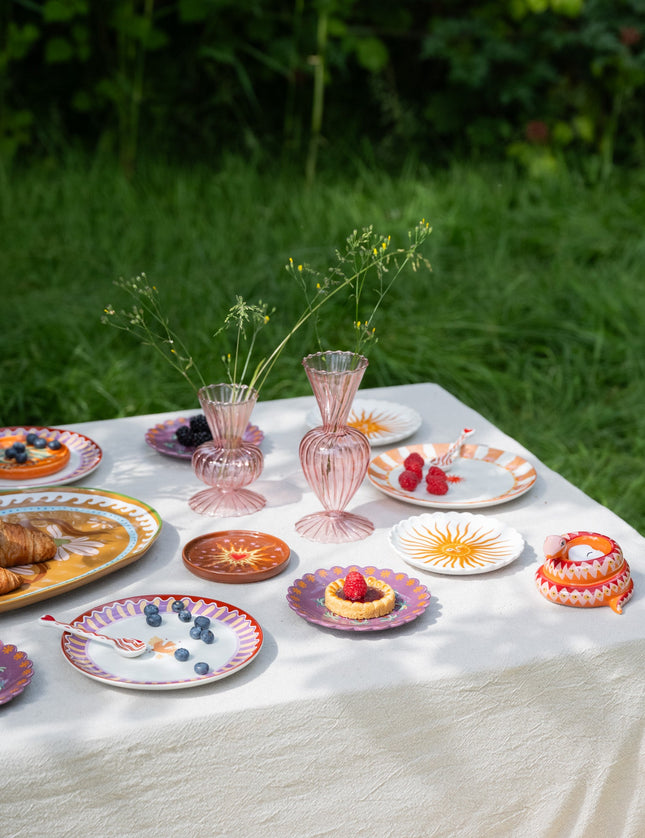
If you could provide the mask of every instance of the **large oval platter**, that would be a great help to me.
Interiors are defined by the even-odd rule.
[[[263,632],[256,620],[241,608],[209,598],[163,594],[131,597],[110,602],[87,611],[71,622],[77,626],[107,635],[137,638],[146,642],[151,648],[138,657],[125,658],[105,644],[64,633],[61,642],[63,654],[71,665],[91,679],[122,688],[148,690],[169,690],[193,687],[224,678],[242,669],[254,659],[263,644]],[[196,616],[208,617],[215,640],[210,644],[191,638],[189,633]],[[144,608],[149,604],[156,605],[162,618],[161,626],[153,628],[147,624]],[[182,622],[173,608],[174,602],[181,602],[192,615],[192,622]],[[188,650],[190,657],[185,661],[178,661],[173,654],[180,647]],[[208,672],[202,675],[194,673],[195,662],[208,663]]]
[[[141,501],[123,495],[95,489],[63,487],[59,488],[26,490],[0,494],[0,520],[35,528],[48,533],[57,544],[57,555],[49,561],[10,568],[24,578],[23,586],[0,597],[0,612],[16,609],[84,585],[140,558],[156,539],[161,529],[161,518],[156,511]]]
[[[10,427],[0,428],[0,442],[3,438],[17,436],[25,436],[30,433],[35,433],[39,436],[46,435],[48,439],[56,439],[69,449],[70,456],[68,462],[58,471],[44,477],[23,479],[12,479],[0,478],[0,491],[8,491],[35,486],[66,485],[88,475],[98,467],[102,459],[102,450],[95,442],[88,437],[73,431],[55,428],[27,426],[23,427]]]
[[[398,478],[404,469],[403,462],[410,453],[417,451],[427,462],[448,452],[449,443],[429,444],[418,444],[391,449],[373,458],[368,467],[368,478],[376,488],[393,498],[416,505],[441,509],[475,509],[500,504],[521,496],[533,486],[536,480],[535,468],[520,455],[483,445],[463,444],[459,454],[447,471],[448,492],[443,495],[428,494],[424,478],[414,491],[405,490],[399,485]]]

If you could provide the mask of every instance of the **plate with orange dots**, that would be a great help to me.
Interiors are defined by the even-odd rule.
[[[417,431],[423,422],[417,411],[409,407],[395,403],[377,400],[364,400],[356,399],[352,405],[347,424],[363,432],[372,446],[389,445],[407,438]],[[322,421],[318,408],[314,408],[307,415],[307,422],[310,427],[320,426]]]

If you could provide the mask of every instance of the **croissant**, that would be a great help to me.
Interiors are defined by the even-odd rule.
[[[18,524],[0,521],[0,568],[4,568],[50,560],[55,556],[57,549],[54,539],[46,533],[26,528]]]
[[[10,570],[0,567],[0,595],[2,595],[10,592],[21,586],[23,582],[23,577]]]

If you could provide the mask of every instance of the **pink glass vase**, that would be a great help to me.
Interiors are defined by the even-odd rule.
[[[260,509],[267,503],[263,496],[244,487],[253,482],[261,473],[263,466],[263,454],[257,445],[241,440],[258,397],[258,392],[244,385],[230,384],[214,384],[202,388],[198,393],[199,400],[214,439],[198,446],[193,454],[192,465],[197,477],[210,487],[195,494],[189,501],[191,508],[200,514],[222,517],[247,515]]]
[[[346,512],[345,508],[360,486],[366,474],[370,458],[370,447],[366,436],[356,428],[346,426],[352,402],[368,364],[366,357],[351,352],[329,351],[309,355],[302,360],[321,413],[323,425],[311,430],[302,438],[299,450],[301,464],[306,480],[324,507],[322,511],[305,516],[296,523],[296,530],[304,537],[314,541],[332,543],[357,541],[373,533],[374,525],[365,517]]]

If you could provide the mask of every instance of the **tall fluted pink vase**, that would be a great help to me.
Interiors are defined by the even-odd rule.
[[[301,464],[306,480],[323,506],[323,510],[303,517],[296,524],[296,529],[304,538],[325,543],[349,542],[363,539],[373,532],[374,524],[364,517],[344,510],[360,486],[366,474],[370,458],[369,442],[363,433],[347,424],[350,409],[368,363],[365,357],[351,352],[329,351],[308,355],[302,362],[316,398],[322,418],[322,426],[310,430],[302,439],[299,450]]]
[[[214,384],[201,388],[198,394],[199,400],[214,440],[199,445],[192,456],[192,465],[196,476],[210,487],[199,492],[189,499],[189,504],[193,510],[201,514],[220,517],[239,516],[250,514],[262,508],[267,500],[260,494],[245,488],[259,476],[263,467],[263,455],[258,445],[243,441],[242,437],[258,397],[257,391],[244,385],[230,384]]]

